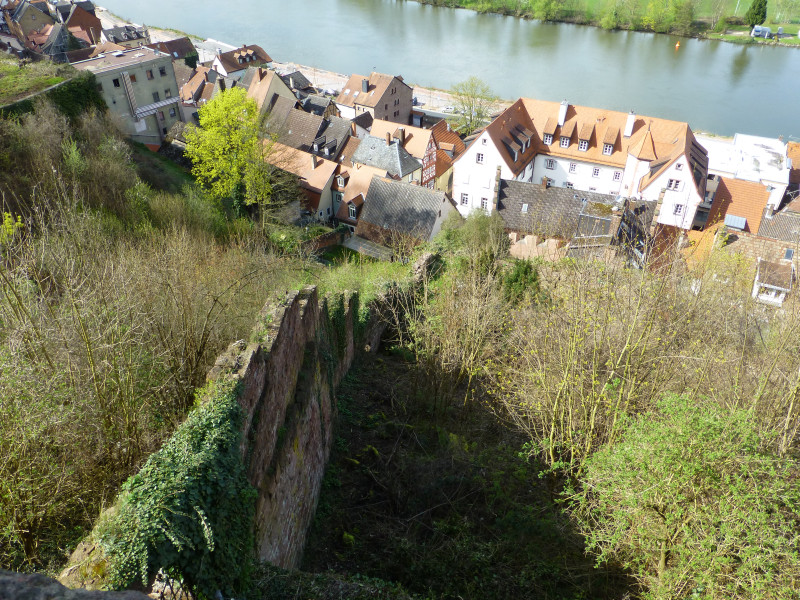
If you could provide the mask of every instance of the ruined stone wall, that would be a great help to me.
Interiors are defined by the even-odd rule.
[[[294,568],[300,560],[308,528],[313,518],[332,441],[332,431],[336,408],[334,398],[336,387],[351,365],[354,354],[354,310],[357,306],[357,295],[320,299],[314,286],[289,294],[285,301],[267,306],[260,314],[249,343],[236,342],[219,358],[209,374],[209,380],[232,376],[241,382],[240,401],[245,413],[241,451],[250,482],[257,491],[255,530],[259,557],[283,568]]]

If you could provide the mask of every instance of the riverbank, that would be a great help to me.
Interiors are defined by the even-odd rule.
[[[800,47],[800,13],[786,16],[785,22],[776,23],[770,22],[768,26],[775,30],[781,26],[784,30],[784,37],[777,39],[752,38],[749,34],[750,28],[744,25],[741,18],[733,15],[738,8],[731,6],[723,7],[723,11],[716,14],[697,12],[697,6],[702,7],[704,3],[695,3],[691,0],[676,0],[667,6],[663,6],[641,0],[581,0],[568,4],[559,3],[549,0],[410,0],[423,5],[471,10],[483,14],[494,14],[527,20],[538,20],[544,22],[584,25],[610,30],[668,34],[697,39],[704,39],[742,44],[794,47]]]

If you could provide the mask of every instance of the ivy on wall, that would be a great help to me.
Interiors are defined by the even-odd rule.
[[[252,528],[256,493],[248,482],[239,450],[243,413],[237,401],[236,383],[224,381],[209,384],[197,395],[202,402],[161,449],[150,457],[141,471],[126,482],[119,497],[117,514],[99,527],[98,534],[109,561],[108,582],[114,589],[124,589],[138,582],[147,585],[160,569],[200,596],[213,597],[219,589],[225,596],[241,593],[246,587],[254,553],[254,542]]]

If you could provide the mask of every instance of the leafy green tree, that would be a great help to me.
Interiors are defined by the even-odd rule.
[[[252,99],[248,99],[243,88],[236,87],[223,92],[199,110],[199,128],[187,128],[185,135],[187,139],[186,152],[193,164],[192,172],[216,199],[230,199],[239,204],[263,204],[270,197],[269,178],[265,173],[268,169],[264,161],[267,151],[259,136],[260,115],[256,104]]]
[[[618,442],[605,447],[586,460],[579,493],[573,497],[579,522],[586,536],[588,549],[597,555],[599,562],[615,561],[632,572],[645,589],[644,598],[655,600],[681,598],[728,599],[797,599],[800,586],[800,487],[797,482],[800,462],[771,453],[750,411],[724,409],[708,401],[695,402],[683,397],[671,396],[660,402],[658,411],[629,422]]]
[[[744,19],[746,23],[752,27],[757,25],[761,25],[765,22],[767,15],[767,0],[753,0],[753,1],[745,15]]]
[[[460,115],[455,127],[462,133],[468,135],[485,124],[488,120],[492,105],[497,99],[487,84],[477,77],[471,76],[467,80],[455,84],[450,91],[453,97],[455,106]]]

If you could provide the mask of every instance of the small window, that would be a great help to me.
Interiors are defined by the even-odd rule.
[[[118,78],[114,78],[116,79],[113,79],[113,84],[115,88],[117,88],[121,87],[120,85],[120,81]]]
[[[545,134],[544,137],[544,143],[547,145],[551,145],[553,141],[553,135],[551,134]]]
[[[563,136],[561,136],[560,141],[560,147],[565,148],[569,147],[569,137]]]
[[[467,193],[462,193],[460,203],[461,201],[461,205],[467,205],[469,200],[469,197]]]
[[[159,73],[161,77],[166,76],[166,67],[164,66],[160,66],[159,69]]]
[[[170,89],[165,89],[164,93],[164,97],[166,98],[170,98],[172,96],[171,91]]]
[[[622,172],[620,171],[615,171],[613,175],[613,180],[614,182],[618,182],[621,181]]]
[[[567,181],[564,185],[566,189],[572,189],[574,188],[574,184],[571,182]]]
[[[146,72],[146,76],[148,80],[152,80],[154,78],[152,70],[147,70]]]
[[[484,211],[488,210],[488,199],[486,198],[481,198],[481,209],[485,210]]]
[[[477,153],[476,156],[476,163],[483,164],[484,160],[484,154],[480,153]]]
[[[329,217],[330,213],[330,208],[326,208],[326,215],[328,215]]]
[[[673,214],[675,215],[679,215],[683,214],[684,206],[683,204],[676,204],[673,209]]]
[[[487,145],[487,138],[483,137],[485,138],[482,138],[482,145]]]
[[[572,173],[576,173],[577,168],[577,164],[575,163],[570,163],[569,168],[569,172]]]
[[[792,260],[793,258],[794,253],[794,249],[790,248],[786,248],[785,251],[784,259],[787,260]]]
[[[528,213],[528,209],[529,205],[528,203],[523,203],[522,205],[521,212],[524,213]]]
[[[349,217],[352,219],[356,219],[356,207],[354,204],[350,204],[349,209]]]
[[[606,155],[611,155],[613,151],[613,145],[611,144],[604,144],[603,150],[603,154]]]
[[[165,116],[163,111],[158,111],[158,117],[160,121],[164,121],[165,120]]]
[[[385,110],[388,110],[388,103],[386,103],[385,106]]]
[[[555,169],[555,160],[553,159],[546,159],[545,161],[545,165],[546,169]]]
[[[669,179],[667,184],[667,188],[668,190],[679,191],[681,183],[680,180],[676,179]]]
[[[681,163],[676,163],[675,168],[675,169],[679,171],[682,170],[683,164]],[[711,178],[711,176],[708,177]]]
[[[580,140],[579,143],[579,150],[582,151],[587,151],[588,149],[588,145],[589,145],[587,140]]]
[[[153,100],[154,102],[158,102],[160,100],[159,91],[158,93],[157,91],[152,93]]]
[[[598,167],[594,167],[592,171],[592,176],[595,177],[599,177],[600,173],[600,168]]]
[[[165,136],[167,133],[167,128],[165,127],[162,128],[162,132]]]
[[[174,118],[176,115],[176,110],[174,107],[169,109],[169,115]]]
[[[136,83],[136,76],[135,74],[131,74],[130,76],[130,80],[132,83]]]

